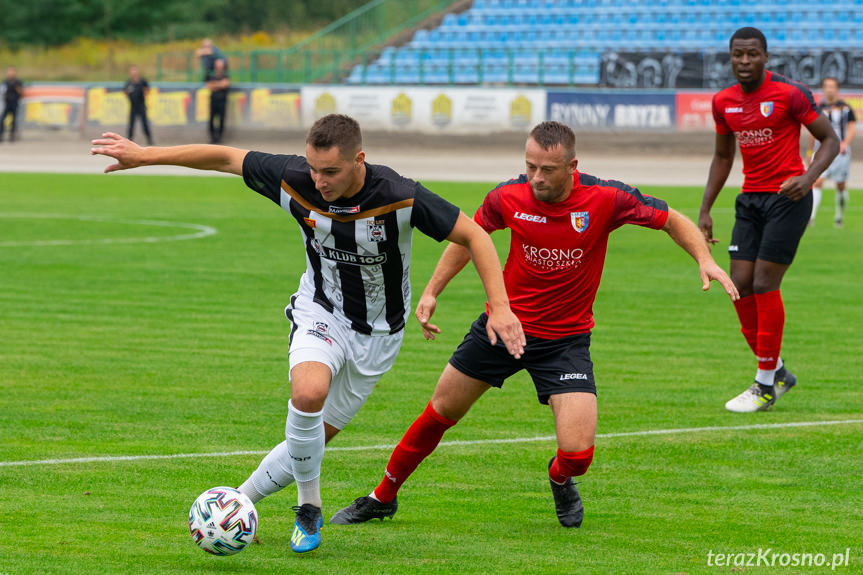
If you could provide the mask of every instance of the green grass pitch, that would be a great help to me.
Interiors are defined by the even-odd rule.
[[[863,266],[863,216],[854,191],[845,229],[833,229],[830,190],[815,228],[808,231],[782,289],[788,316],[782,353],[800,384],[767,414],[727,414],[722,404],[750,384],[756,365],[738,330],[734,309],[718,285],[702,294],[695,264],[664,233],[628,226],[613,233],[597,303],[592,352],[598,382],[600,415],[595,461],[579,485],[587,509],[583,528],[570,531],[557,525],[545,470],[554,449],[552,418],[523,374],[487,394],[444,441],[515,440],[525,441],[442,445],[400,491],[400,509],[394,520],[350,527],[324,526],[322,548],[309,556],[295,556],[288,550],[296,493],[293,487],[258,504],[260,542],[235,557],[213,558],[194,547],[185,522],[191,501],[208,486],[240,484],[257,465],[262,454],[9,465],[48,459],[265,451],[283,439],[288,396],[288,323],[282,312],[304,267],[298,229],[286,213],[244,187],[240,178],[1,174],[0,193],[0,574],[190,573],[585,573],[608,574],[817,573],[829,567],[708,566],[709,552],[738,554],[770,548],[777,553],[849,553],[850,565],[837,567],[836,573],[863,573],[863,419],[860,270]],[[389,454],[393,445],[429,399],[439,372],[485,301],[476,274],[470,267],[441,295],[436,320],[445,332],[428,344],[412,319],[396,367],[383,377],[368,403],[325,456],[322,479],[325,517],[376,486]],[[412,271],[415,298],[429,276],[443,246],[416,233]],[[726,267],[734,193],[726,189],[714,210],[718,263]],[[428,186],[472,213],[489,186],[430,182]],[[643,188],[694,218],[701,194],[696,188]],[[195,233],[177,222],[211,226],[218,234],[184,241],[136,241]],[[742,430],[736,426],[846,420],[858,423]],[[705,427],[721,428],[670,434],[614,436],[618,433]],[[507,235],[495,234],[500,251],[507,250]]]

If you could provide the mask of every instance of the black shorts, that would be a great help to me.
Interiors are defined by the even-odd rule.
[[[785,196],[777,193],[742,193],[737,196],[735,206],[735,222],[729,247],[730,259],[752,261],[758,259],[781,264],[790,264],[793,260],[811,214],[813,201],[811,192],[797,202],[792,201]]]
[[[470,330],[448,362],[465,375],[485,382],[494,387],[502,387],[504,380],[522,369],[527,370],[533,380],[540,403],[547,404],[551,395],[572,392],[596,393],[592,362],[589,353],[590,333],[578,334],[551,340],[526,335],[527,342],[521,359],[513,359],[500,339],[493,347],[486,333],[487,314],[483,313],[471,326]]]

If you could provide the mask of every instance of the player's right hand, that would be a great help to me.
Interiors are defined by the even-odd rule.
[[[713,237],[713,220],[709,212],[700,212],[698,219],[698,227],[701,231],[710,247],[719,241]]]
[[[418,301],[415,311],[415,316],[419,322],[423,330],[423,335],[426,340],[434,340],[436,334],[442,333],[439,327],[429,322],[436,309],[436,297],[423,294]]]
[[[104,155],[116,159],[117,163],[110,165],[105,168],[104,173],[109,173],[114,171],[123,170],[139,167],[143,165],[143,148],[116,133],[108,132],[102,134],[102,138],[92,139],[91,146],[90,155]]]
[[[492,345],[496,345],[498,337],[504,344],[509,352],[515,359],[519,359],[523,354],[526,343],[526,339],[520,321],[507,305],[503,310],[491,310],[489,314],[486,326],[487,334]]]

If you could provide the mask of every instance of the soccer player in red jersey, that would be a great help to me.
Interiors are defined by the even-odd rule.
[[[380,485],[368,496],[359,498],[332,518],[330,524],[351,524],[394,515],[397,509],[396,492],[421,461],[435,449],[447,429],[453,426],[488,389],[501,386],[506,378],[525,368],[532,376],[540,403],[550,405],[555,423],[558,448],[548,467],[558,520],[567,528],[581,525],[584,507],[571,477],[583,475],[592,461],[597,418],[596,388],[589,348],[593,321],[592,307],[600,282],[610,232],[627,223],[664,230],[697,261],[704,291],[712,279],[720,282],[733,301],[738,296],[732,282],[710,256],[709,249],[695,224],[660,201],[620,182],[603,180],[578,172],[573,130],[558,122],[544,122],[533,129],[526,143],[526,174],[492,189],[473,218],[488,232],[511,228],[511,244],[503,275],[511,309],[521,322],[528,341],[520,358],[509,357],[505,348],[491,343],[485,334],[486,312],[476,320],[445,368],[427,408],[410,427],[393,452]],[[429,340],[441,331],[429,321],[436,308],[436,297],[470,259],[466,250],[446,248],[414,312]]]
[[[710,211],[730,172],[738,142],[743,160],[744,185],[736,200],[736,215],[729,248],[731,277],[741,296],[735,305],[742,332],[758,363],[755,382],[742,393],[726,403],[726,409],[735,412],[764,411],[796,384],[796,378],[783,364],[780,353],[785,313],[780,291],[781,282],[794,257],[812,210],[811,186],[839,152],[838,139],[827,117],[817,113],[813,97],[807,87],[764,69],[768,59],[766,38],[759,30],[747,26],[735,32],[730,41],[730,57],[733,71],[738,83],[717,93],[713,100],[713,113],[716,125],[715,151],[699,215],[699,227],[710,244],[716,244]],[[807,171],[800,157],[800,128],[802,124],[821,144]]]

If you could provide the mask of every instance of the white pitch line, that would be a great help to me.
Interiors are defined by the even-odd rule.
[[[87,239],[77,240],[68,239],[46,240],[16,240],[0,241],[0,247],[41,246],[98,245],[141,243],[153,243],[196,239],[211,236],[217,234],[218,230],[210,226],[199,224],[158,220],[130,220],[96,216],[35,213],[0,213],[0,219],[6,218],[31,219],[64,219],[94,222],[116,223],[130,225],[183,228],[194,230],[194,232],[169,236],[155,236]]]
[[[863,419],[850,419],[848,420],[793,422],[766,424],[755,424],[732,426],[714,426],[650,430],[597,434],[597,438],[611,438],[660,435],[687,434],[718,431],[737,431],[842,425],[863,423]],[[0,462],[0,467],[47,465],[75,463],[113,462],[129,461],[162,460],[209,457],[225,457],[245,455],[265,455],[270,450],[246,450],[244,451],[151,455],[86,457],[74,458],[13,461]],[[442,441],[438,446],[465,446],[485,444],[507,444],[551,441],[555,440],[555,436],[539,436],[535,437]],[[375,444],[377,445],[332,447],[325,448],[329,452],[341,452],[387,450],[393,449],[396,444]]]

